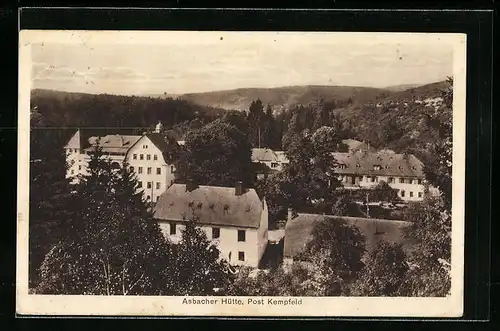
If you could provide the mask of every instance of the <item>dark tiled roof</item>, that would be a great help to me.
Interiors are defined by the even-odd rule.
[[[162,152],[165,162],[169,163],[172,161],[173,155],[173,149],[171,144],[176,144],[178,143],[174,141],[176,140],[169,141],[168,142],[166,138],[163,134],[157,133],[148,133],[146,135],[161,152]]]
[[[356,226],[366,238],[366,246],[367,252],[371,251],[379,241],[384,240],[391,243],[399,243],[403,244],[403,229],[411,223],[406,222],[390,220],[344,217],[313,214],[299,214],[295,218],[287,222],[285,229],[284,254],[284,258],[292,258],[304,250],[306,244],[310,241],[313,228],[317,223],[329,218],[333,222],[343,219],[348,224]]]
[[[260,224],[261,215],[263,211],[263,205],[254,189],[248,189],[240,196],[235,196],[235,188],[227,187],[201,186],[189,192],[186,191],[186,185],[182,184],[172,184],[160,197],[154,209],[154,218],[161,220],[174,220],[181,221],[185,218],[189,219],[194,215],[198,216],[200,223],[207,224],[248,228],[258,228]]]
[[[368,175],[397,176],[404,177],[418,177],[423,178],[423,163],[411,154],[401,154],[380,152],[376,153],[370,152],[360,151],[355,153],[333,153],[334,156],[339,165],[344,165],[344,168],[340,166],[336,169],[336,173],[343,174]],[[376,168],[378,166],[381,168]]]
[[[102,148],[103,152],[118,153],[126,153],[130,147],[136,143],[142,136],[136,135],[122,135],[116,134],[114,135],[107,135],[100,138],[95,136],[88,138],[88,142],[90,146],[84,150],[89,150],[93,148],[96,144],[98,139],[99,139],[99,144]]]

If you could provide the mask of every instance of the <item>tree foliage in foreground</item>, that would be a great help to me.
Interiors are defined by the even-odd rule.
[[[164,293],[170,289],[163,287],[160,276],[162,270],[169,260],[168,254],[170,247],[162,235],[157,223],[153,222],[151,216],[142,202],[142,195],[135,192],[137,182],[126,166],[119,170],[113,170],[109,161],[103,158],[101,149],[97,146],[91,157],[89,164],[89,174],[81,177],[71,204],[67,206],[70,215],[64,227],[66,233],[47,255],[41,267],[42,281],[38,288],[39,293],[87,294],[110,295],[145,294],[151,295]]]
[[[181,241],[174,247],[172,259],[172,265],[170,277],[172,282],[178,282],[171,287],[175,289],[175,295],[217,295],[217,289],[225,287],[232,279],[229,264],[223,259],[221,259],[220,252],[216,246],[207,237],[205,231],[197,226],[198,218],[196,217],[185,222],[185,228],[181,230],[182,236]]]
[[[406,277],[408,266],[405,253],[400,245],[392,244],[382,241],[377,244],[374,250],[370,253],[364,262],[364,266],[360,273],[359,277],[350,287],[351,291],[350,295],[361,296],[394,296],[405,295],[402,290],[402,286]]]
[[[247,138],[238,128],[221,120],[217,120],[202,128],[192,132],[187,136],[183,152],[177,163],[176,171],[178,176],[177,180],[181,182],[192,180],[201,185],[226,186],[233,186],[237,181],[241,181],[248,186],[253,183],[255,179],[252,171],[251,158],[251,148]]]

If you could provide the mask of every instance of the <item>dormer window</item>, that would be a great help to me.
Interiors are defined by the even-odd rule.
[[[373,171],[374,170],[376,171],[381,170],[381,166],[379,165],[374,165],[373,167]]]
[[[339,164],[338,168],[342,169],[346,169],[346,165],[344,164]]]
[[[200,202],[197,204],[197,208],[200,209],[202,208],[202,202]]]
[[[192,207],[194,204],[193,200],[192,202],[191,200],[188,204],[189,207]]]

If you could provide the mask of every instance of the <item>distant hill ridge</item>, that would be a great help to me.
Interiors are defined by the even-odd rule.
[[[346,100],[350,99],[357,103],[362,104],[375,99],[382,97],[389,91],[382,89],[365,87],[345,86],[332,86],[309,85],[305,86],[291,86],[272,88],[241,88],[232,90],[184,94],[179,96],[178,98],[202,105],[226,109],[243,110],[248,109],[252,101],[259,99],[266,105],[271,104],[274,108],[283,109],[295,104],[308,104],[322,98],[327,101],[336,100]]]
[[[196,93],[178,94],[170,94],[166,93],[160,94],[138,95],[135,97],[158,98],[164,99],[168,98],[184,100],[188,102],[210,107],[229,110],[247,110],[253,100],[260,99],[265,105],[271,104],[274,109],[285,109],[294,104],[308,104],[316,101],[322,98],[326,101],[344,101],[351,100],[353,106],[357,106],[391,97],[395,97],[400,93],[413,91],[417,93],[426,86],[432,89],[434,84],[441,84],[441,82],[419,86],[414,84],[408,84],[392,86],[384,88],[378,88],[354,86],[338,86],[316,85],[290,86],[271,88],[241,88],[229,90]],[[74,98],[79,98],[86,95],[100,95],[95,94],[72,92],[66,92],[51,90],[37,89],[32,91],[32,95],[59,98],[69,97]],[[125,97],[133,97],[132,94]]]

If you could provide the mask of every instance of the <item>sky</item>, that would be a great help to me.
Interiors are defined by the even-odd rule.
[[[384,87],[405,84],[425,84],[440,81],[453,74],[453,45],[443,42],[418,42],[400,37],[396,43],[387,38],[377,42],[360,42],[355,39],[315,38],[297,37],[293,39],[276,36],[267,39],[237,38],[225,38],[210,34],[210,39],[192,39],[188,42],[148,42],[136,43],[116,41],[98,42],[64,42],[51,40],[31,43],[32,88],[38,88],[87,93],[102,93],[132,95],[159,94],[178,94],[257,87],[264,88],[299,85],[330,85]]]

